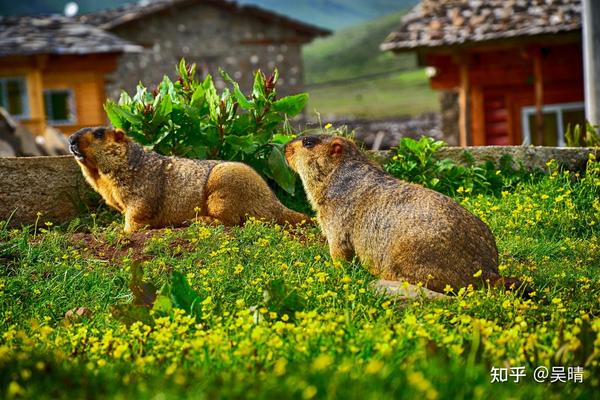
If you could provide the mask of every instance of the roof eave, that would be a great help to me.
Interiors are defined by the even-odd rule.
[[[219,7],[239,12],[248,13],[264,20],[277,22],[289,27],[303,34],[314,37],[323,37],[331,35],[333,32],[329,30],[291,18],[281,14],[252,5],[240,5],[236,3],[220,0],[205,0],[205,2]],[[111,30],[118,27],[158,13],[163,12],[173,7],[183,7],[193,5],[199,0],[183,0],[178,2],[166,3],[159,6],[151,7],[146,10],[133,15],[124,15],[98,26],[98,28],[105,30]]]
[[[538,42],[543,38],[561,38],[558,42],[568,42],[575,41],[581,38],[581,29],[574,29],[570,30],[565,30],[557,32],[548,32],[529,35],[504,36],[481,40],[466,40],[462,42],[446,43],[440,43],[432,45],[426,45],[418,44],[412,45],[393,42],[385,42],[380,45],[380,51],[391,51],[395,53],[415,52],[424,51],[431,52],[445,50],[461,49],[492,46],[501,44],[521,42],[525,44],[529,44],[533,42]],[[553,45],[557,42],[553,41]]]

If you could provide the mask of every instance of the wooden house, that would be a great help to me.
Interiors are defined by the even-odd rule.
[[[139,50],[138,46],[133,45],[111,34],[91,26],[84,25],[63,17],[55,16],[46,17],[0,17],[0,105],[35,134],[41,134],[48,125],[56,127],[65,133],[71,133],[82,127],[93,125],[106,124],[106,119],[102,107],[105,100],[105,76],[116,68],[118,56],[124,52]]]
[[[439,0],[423,0],[404,17],[398,30],[391,33],[381,46],[382,50],[397,52],[416,51],[421,65],[429,67],[431,86],[435,89],[457,93],[459,116],[453,121],[443,120],[443,130],[449,133],[447,139],[450,143],[463,145],[515,145],[526,144],[564,146],[567,126],[585,121],[581,25],[581,0]],[[453,138],[451,132],[458,133]]]

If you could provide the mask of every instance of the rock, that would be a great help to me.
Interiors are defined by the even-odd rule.
[[[403,299],[426,298],[446,298],[446,295],[425,288],[403,282],[387,280],[379,280],[371,283],[376,292]]]
[[[33,134],[11,117],[6,110],[0,107],[0,140],[3,140],[10,145],[17,156],[38,156],[43,155],[35,141],[35,135]]]
[[[376,120],[348,119],[342,119],[328,118],[326,122],[331,122],[334,127],[339,128],[345,127],[350,132],[354,132],[355,137],[358,141],[363,142],[368,149],[373,149],[375,144],[378,150],[382,150],[397,146],[402,137],[411,137],[416,139],[424,135],[433,137],[440,140],[442,136],[440,115],[436,113],[426,113],[417,117],[393,118]],[[308,122],[305,127],[309,129],[318,128],[318,124]]]
[[[48,125],[43,134],[40,138],[43,138],[43,144],[45,151],[48,155],[69,155],[69,145],[67,137],[60,131]]]
[[[92,313],[90,309],[85,307],[77,307],[79,308],[74,308],[70,310],[65,313],[64,319],[70,322],[74,322],[79,320],[83,318],[89,319],[92,315]]]
[[[441,149],[433,155],[437,159],[450,159],[459,164],[468,165],[468,160],[464,154],[465,150],[469,152],[477,165],[487,161],[491,161],[498,165],[502,157],[506,155],[511,156],[516,163],[521,162],[526,170],[532,170],[538,169],[545,170],[547,169],[546,163],[551,160],[556,160],[558,164],[571,171],[583,171],[587,163],[590,152],[600,157],[600,151],[593,148],[580,148],[529,146],[477,146],[468,148],[456,147],[446,147]],[[380,163],[386,163],[392,156],[392,151],[372,151],[368,153],[372,159]]]
[[[0,139],[0,157],[16,157],[16,154],[13,148],[7,141],[3,140]]]
[[[38,157],[0,158],[0,220],[6,220],[10,218],[11,225],[32,224],[38,219],[38,212],[41,212],[41,221],[63,222],[73,218],[82,211],[86,209],[86,205],[97,204],[98,197],[89,186],[85,180],[78,165],[72,156],[61,156],[59,157]]]

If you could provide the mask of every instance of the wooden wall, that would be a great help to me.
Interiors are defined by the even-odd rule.
[[[43,93],[43,89],[68,89],[73,92],[75,109],[75,122],[71,125],[60,125],[54,126],[65,134],[70,134],[82,127],[107,124],[107,121],[102,107],[105,100],[105,76],[116,68],[117,54],[103,54],[105,55],[61,56],[57,55],[3,58],[0,64],[0,77],[5,76],[15,77],[19,76],[26,77],[29,107],[29,118],[19,121],[36,134],[42,134],[47,124],[45,115]]]
[[[436,67],[436,75],[430,80],[433,89],[455,90],[466,93],[464,101],[469,110],[460,110],[466,115],[468,135],[465,145],[506,145],[522,143],[521,108],[536,105],[536,83],[541,91],[541,104],[551,104],[583,101],[583,67],[580,41],[575,43],[517,46],[497,48],[489,47],[425,55],[425,64]],[[536,57],[539,68],[535,70]]]

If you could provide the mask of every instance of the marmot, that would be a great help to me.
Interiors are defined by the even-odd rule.
[[[413,284],[421,283],[431,290],[443,292],[447,284],[456,289],[472,284],[477,285],[489,279],[492,284],[511,285],[519,281],[500,278],[498,271],[498,252],[493,234],[483,222],[447,196],[421,186],[394,178],[368,159],[351,141],[339,137],[323,136],[305,136],[287,143],[285,155],[290,167],[299,174],[310,202],[317,213],[317,220],[328,242],[332,260],[352,260],[355,255],[375,275],[385,280],[405,280]]]
[[[145,226],[156,228],[181,225],[196,218],[216,219],[225,225],[239,225],[249,216],[282,223],[297,224],[304,220],[309,221],[309,217],[289,209],[282,205],[263,179],[250,167],[242,163],[207,160],[196,160],[164,156],[148,151],[132,141],[119,129],[100,127],[81,129],[69,137],[70,149],[81,167],[83,174],[91,186],[103,197],[107,204],[125,214],[125,232],[134,232]]]

